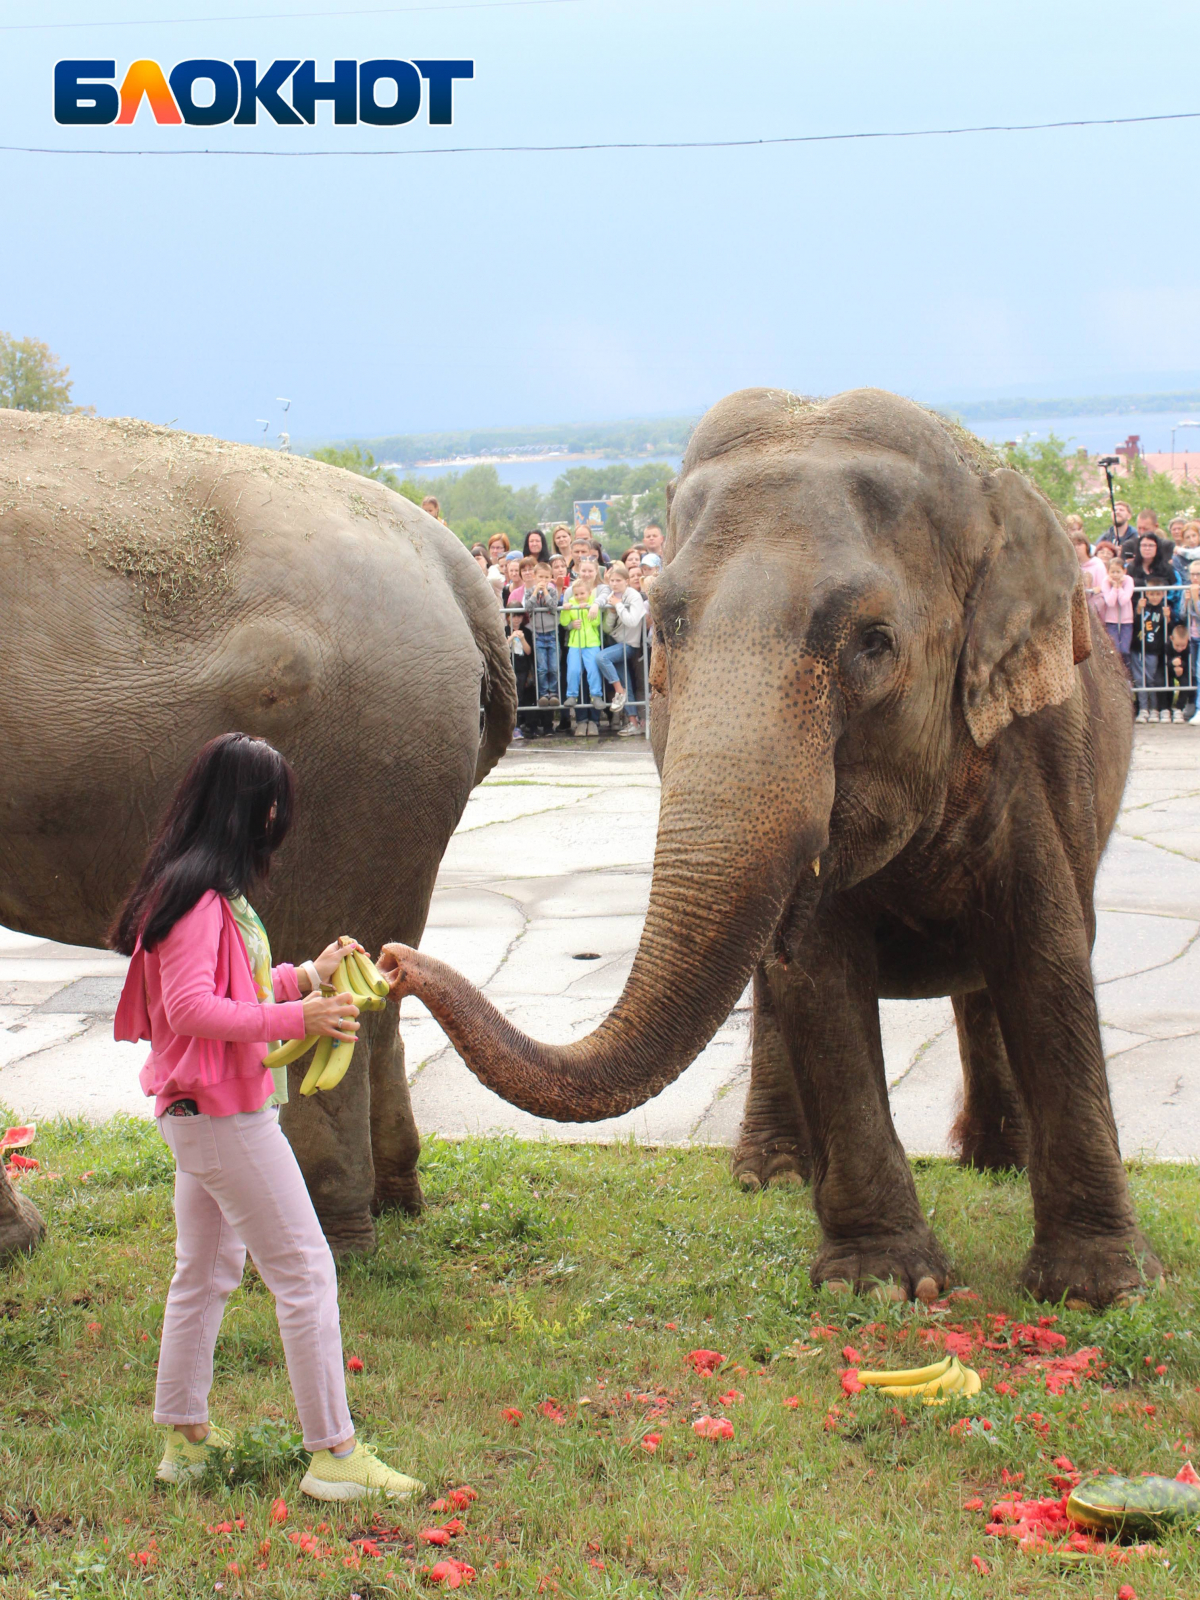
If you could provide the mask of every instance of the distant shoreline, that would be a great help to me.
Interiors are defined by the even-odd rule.
[[[383,469],[396,471],[424,472],[436,469],[446,470],[465,469],[481,465],[497,465],[567,461],[609,460],[615,452],[600,448],[590,450],[534,450],[528,453],[485,454],[426,460],[409,463],[394,461],[378,463]],[[639,457],[624,451],[625,458],[652,460],[660,453],[648,452]]]

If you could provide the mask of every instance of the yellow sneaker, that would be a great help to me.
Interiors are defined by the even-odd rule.
[[[301,1492],[322,1501],[343,1501],[381,1495],[391,1500],[406,1500],[425,1493],[425,1484],[390,1468],[377,1458],[374,1447],[358,1441],[353,1451],[346,1457],[337,1458],[328,1449],[313,1453],[309,1469],[300,1485]]]
[[[210,1426],[208,1434],[200,1443],[192,1444],[173,1428],[168,1430],[165,1452],[155,1474],[159,1480],[175,1484],[203,1477],[209,1461],[217,1451],[231,1448],[232,1440],[215,1426]]]

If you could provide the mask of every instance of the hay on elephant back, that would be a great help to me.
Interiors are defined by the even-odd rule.
[[[957,457],[963,465],[978,476],[984,476],[1006,465],[1006,460],[1003,453],[971,431],[959,420],[942,413],[931,407],[921,407],[940,425],[950,438]]]
[[[170,618],[184,612],[198,614],[217,607],[232,588],[231,565],[240,545],[234,533],[225,527],[217,511],[210,507],[195,508],[182,523],[159,528],[130,518],[112,518],[98,531],[88,533],[88,551],[108,569],[132,579],[141,591],[144,613]]]
[[[36,521],[17,529],[23,537],[43,538],[50,528],[70,542],[81,536],[82,552],[90,561],[130,580],[139,592],[143,614],[148,624],[217,614],[232,594],[240,541],[237,508],[243,489],[265,479],[302,494],[335,476],[344,477],[351,514],[379,519],[387,508],[373,503],[388,496],[363,480],[307,458],[189,433],[135,419],[22,413],[8,418],[3,441],[15,447],[11,463],[17,472],[0,478],[12,490],[0,503],[0,524],[10,513],[35,512]],[[36,463],[22,460],[22,442],[37,447]],[[211,503],[219,484],[224,486],[219,507]]]

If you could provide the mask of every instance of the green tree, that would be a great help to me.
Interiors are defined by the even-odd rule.
[[[675,477],[674,469],[664,463],[650,463],[634,466],[618,462],[603,467],[591,468],[584,466],[570,468],[556,479],[543,504],[543,519],[572,522],[574,502],[599,499],[608,496],[627,496],[657,489],[665,491],[665,485]]]
[[[1096,482],[1095,470],[1084,449],[1068,450],[1067,444],[1052,432],[1043,440],[1025,441],[1005,448],[1006,463],[1029,477],[1062,515],[1077,513],[1106,528],[1111,522],[1111,509],[1107,490],[1102,478],[1098,487],[1087,487],[1087,479]],[[1151,473],[1140,456],[1114,480],[1114,497],[1129,504],[1134,515],[1145,509],[1154,510],[1164,530],[1173,516],[1193,513],[1200,500],[1200,491],[1195,484],[1176,484],[1167,473]],[[1093,526],[1091,538],[1099,536]]]
[[[72,387],[68,367],[62,365],[44,342],[29,338],[19,339],[0,331],[0,407],[25,410],[67,413],[84,409],[71,405],[70,396]]]
[[[1086,513],[1095,504],[1096,494],[1083,486],[1089,463],[1087,453],[1082,447],[1070,453],[1065,442],[1052,432],[1044,439],[1028,440],[1006,447],[1004,454],[1008,465],[1029,477],[1061,514]]]
[[[455,471],[433,478],[406,477],[398,489],[418,503],[431,494],[438,499],[443,517],[459,538],[468,545],[486,539],[493,532],[504,532],[514,546],[522,543],[527,531],[538,524],[541,511],[541,498],[535,485],[517,490],[502,483],[495,466],[482,464],[463,471]]]
[[[1175,483],[1167,473],[1151,473],[1139,456],[1122,475],[1114,480],[1114,496],[1129,505],[1135,521],[1139,511],[1154,510],[1164,533],[1171,518],[1181,514],[1193,515],[1200,500],[1200,490],[1194,482]],[[1107,524],[1111,518],[1108,497],[1105,490],[1097,510]]]
[[[312,452],[312,458],[358,474],[383,484],[387,487],[403,493],[404,487],[394,473],[377,464],[372,453],[359,446],[340,447],[323,447]],[[408,493],[407,498],[420,500]]]

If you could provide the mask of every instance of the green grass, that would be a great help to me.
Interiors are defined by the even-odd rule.
[[[1076,1570],[985,1535],[986,1509],[1002,1491],[1002,1473],[1024,1473],[1023,1493],[1048,1493],[1053,1457],[1068,1454],[1078,1467],[1175,1473],[1200,1428],[1200,1328],[1193,1327],[1200,1249],[1200,1174],[1181,1166],[1135,1167],[1131,1177],[1142,1221],[1168,1267],[1168,1288],[1141,1307],[1096,1315],[1062,1312],[1053,1326],[1074,1348],[1099,1344],[1109,1364],[1101,1376],[1054,1397],[1035,1373],[998,1394],[1001,1355],[980,1352],[990,1380],[970,1407],[894,1409],[876,1394],[847,1398],[838,1383],[846,1343],[876,1366],[931,1360],[921,1335],[1001,1312],[1028,1322],[1041,1314],[1014,1286],[1031,1223],[1024,1180],[993,1181],[932,1160],[915,1163],[922,1202],[979,1302],[960,1298],[933,1312],[814,1294],[806,1278],[816,1239],[808,1198],[793,1189],[748,1198],[731,1186],[724,1153],[530,1145],[504,1139],[426,1146],[421,1170],[430,1206],[422,1219],[384,1218],[377,1255],[341,1268],[345,1349],[365,1364],[348,1382],[357,1425],[390,1461],[427,1479],[433,1495],[467,1482],[479,1493],[448,1553],[476,1567],[478,1594],[593,1596],[1114,1596],[1129,1581],[1139,1597],[1200,1595],[1200,1557],[1184,1533],[1162,1539],[1162,1555],[1118,1569],[1102,1558]],[[69,1122],[42,1126],[34,1152],[57,1179],[24,1179],[50,1226],[44,1248],[0,1274],[0,1596],[363,1596],[434,1592],[421,1572],[442,1554],[415,1543],[419,1529],[446,1519],[425,1505],[388,1511],[376,1531],[382,1556],[358,1555],[348,1540],[371,1533],[371,1517],[332,1514],[299,1499],[294,1415],[269,1295],[252,1272],[231,1301],[218,1351],[212,1415],[238,1437],[237,1482],[178,1492],[154,1483],[162,1436],[150,1421],[156,1343],[172,1260],[171,1161],[152,1126],[120,1120],[97,1130]],[[731,1418],[732,1441],[704,1442],[689,1425],[702,1412]],[[728,1357],[715,1378],[697,1377],[683,1357],[698,1346]],[[798,1337],[818,1353],[795,1360],[781,1356]],[[567,1420],[558,1424],[537,1409],[552,1397]],[[286,1524],[268,1520],[277,1495],[290,1509]],[[653,1455],[639,1446],[649,1428],[663,1436]],[[315,1555],[287,1537],[313,1531]],[[746,1398],[722,1407],[717,1396],[733,1387]],[[962,1509],[977,1494],[985,1513]]]

